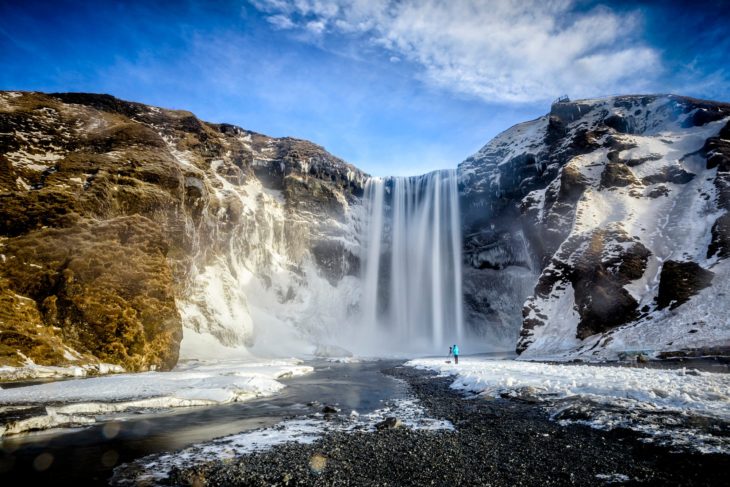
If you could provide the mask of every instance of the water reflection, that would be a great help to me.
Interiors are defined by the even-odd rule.
[[[285,418],[311,413],[313,409],[308,403],[335,404],[347,415],[353,410],[363,413],[378,409],[384,400],[406,396],[405,384],[381,373],[380,369],[396,365],[392,360],[349,364],[318,362],[307,364],[316,367],[313,374],[283,381],[287,386],[278,396],[214,407],[181,409],[151,414],[139,414],[127,413],[122,416],[107,417],[108,421],[82,429],[39,432],[0,440],[0,485],[21,485],[35,482],[48,484],[71,483],[75,485],[106,485],[114,466],[152,453],[180,449],[196,443],[231,434],[274,425]]]

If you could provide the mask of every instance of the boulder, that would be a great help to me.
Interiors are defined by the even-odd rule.
[[[393,417],[389,417],[380,422],[376,423],[375,428],[379,431],[399,428],[403,426],[403,424],[401,420],[397,418]]]

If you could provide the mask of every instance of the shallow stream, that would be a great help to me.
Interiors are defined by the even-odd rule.
[[[381,373],[382,369],[398,365],[398,361],[371,361],[356,363],[337,363],[314,361],[306,364],[314,367],[314,372],[308,375],[282,380],[287,387],[274,396],[213,407],[199,407],[117,416],[82,429],[47,431],[0,439],[0,485],[53,485],[62,484],[85,485],[106,485],[114,466],[154,453],[175,450],[223,436],[274,425],[287,418],[309,414],[322,406],[311,407],[310,402],[334,405],[348,415],[353,409],[359,413],[369,413],[381,407],[384,401],[407,397],[407,385]]]

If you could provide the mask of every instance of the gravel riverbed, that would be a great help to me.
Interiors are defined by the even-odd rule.
[[[242,456],[229,460],[196,465],[174,470],[166,482],[172,485],[248,486],[361,485],[366,486],[449,485],[522,486],[605,485],[727,485],[730,455],[674,452],[667,448],[640,442],[636,433],[626,430],[601,431],[580,425],[562,426],[550,420],[544,409],[537,404],[511,399],[469,398],[449,388],[452,379],[405,367],[395,367],[382,370],[387,374],[406,381],[415,397],[432,417],[450,420],[456,430],[422,431],[402,427],[374,432],[331,433],[311,444],[284,444],[267,451]]]

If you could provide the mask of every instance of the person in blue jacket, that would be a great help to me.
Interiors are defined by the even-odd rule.
[[[451,350],[454,356],[455,364],[458,364],[459,350],[458,346],[455,344],[454,344]]]

